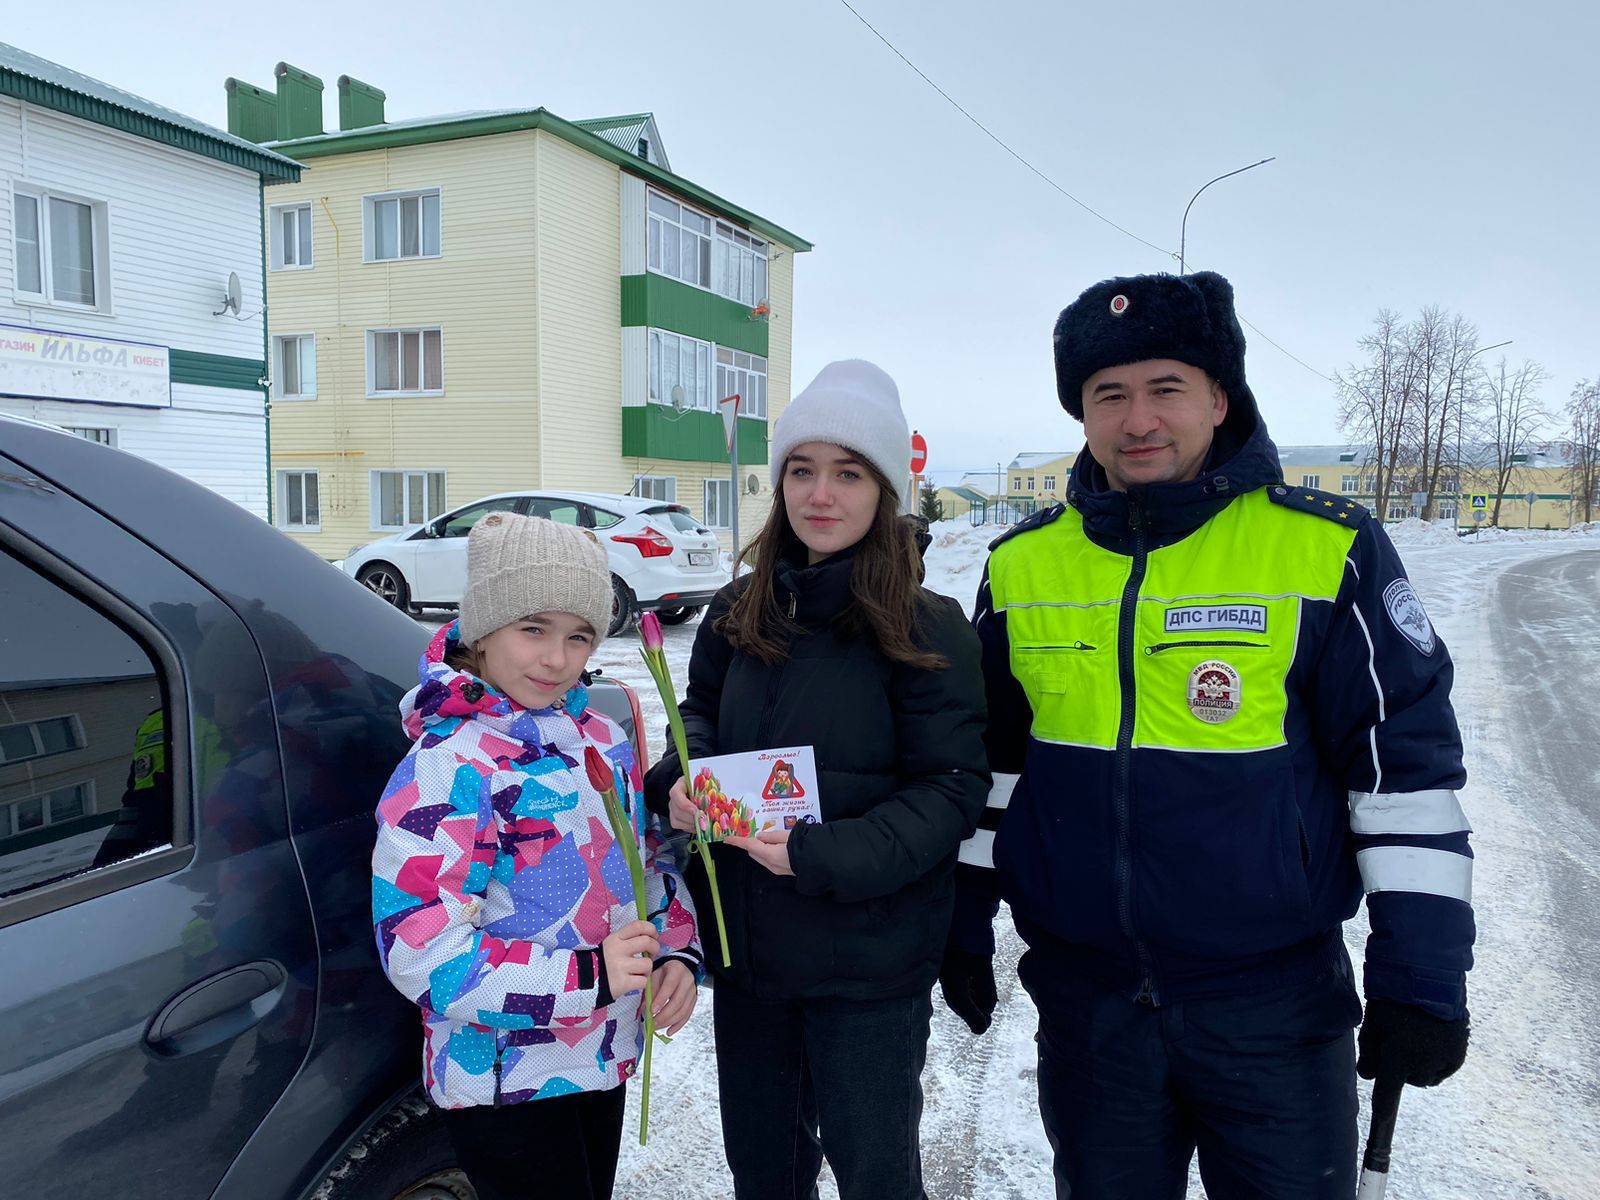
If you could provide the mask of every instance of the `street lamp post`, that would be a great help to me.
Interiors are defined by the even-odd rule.
[[[1466,385],[1467,369],[1474,357],[1487,351],[1513,344],[1512,339],[1479,348],[1468,355],[1463,364],[1462,390],[1457,400],[1458,416],[1457,479],[1457,522],[1459,528],[1463,515],[1460,508],[1460,501],[1464,494],[1463,433],[1465,389]]]
[[[1180,275],[1185,274],[1186,228],[1187,216],[1195,200],[1205,190],[1215,183],[1259,166],[1275,161],[1275,155],[1229,172],[1210,180],[1194,193],[1184,211],[1180,233]]]

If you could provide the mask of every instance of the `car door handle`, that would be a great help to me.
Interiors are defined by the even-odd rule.
[[[238,966],[205,978],[177,995],[156,1014],[145,1035],[146,1044],[165,1056],[185,1054],[217,1044],[242,1032],[263,1018],[275,1004],[286,984],[286,976],[279,964],[264,960]]]

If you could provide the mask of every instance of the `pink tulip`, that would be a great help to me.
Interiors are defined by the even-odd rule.
[[[639,625],[641,638],[646,651],[653,651],[663,649],[663,635],[659,620],[653,611],[646,611],[641,615]]]

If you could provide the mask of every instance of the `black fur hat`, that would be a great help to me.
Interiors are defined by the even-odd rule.
[[[1202,369],[1227,392],[1231,405],[1254,410],[1255,405],[1244,378],[1245,339],[1236,316],[1231,285],[1218,273],[1204,271],[1186,275],[1155,274],[1111,279],[1093,285],[1061,313],[1054,330],[1054,351],[1060,404],[1076,419],[1083,420],[1082,384],[1101,369],[1152,359],[1173,359]]]

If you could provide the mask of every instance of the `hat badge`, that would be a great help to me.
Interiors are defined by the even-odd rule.
[[[1117,294],[1111,299],[1109,307],[1112,314],[1116,316],[1122,316],[1127,310],[1130,303],[1129,298],[1124,294]]]

